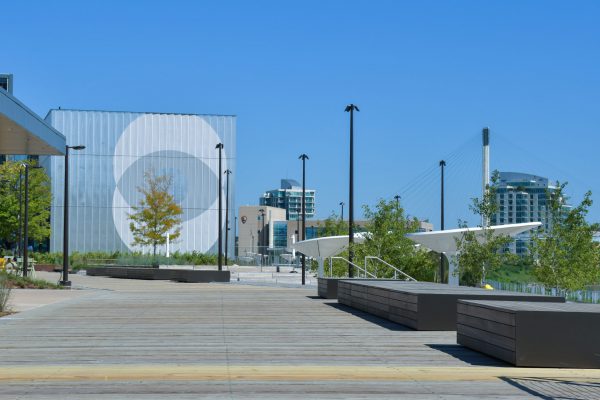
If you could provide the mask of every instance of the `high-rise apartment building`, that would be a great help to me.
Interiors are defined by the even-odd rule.
[[[297,220],[301,218],[302,185],[296,181],[291,179],[282,179],[281,184],[279,189],[275,189],[265,192],[259,201],[260,205],[282,208],[286,210],[286,216],[287,220]],[[311,189],[306,189],[305,199],[306,203],[305,208],[306,218],[312,218],[315,214],[315,190]]]
[[[532,222],[541,222],[544,229],[549,229],[551,222],[547,211],[548,193],[555,191],[556,187],[550,184],[547,178],[525,173],[511,172],[500,172],[499,180],[496,186],[496,201],[498,205],[498,211],[491,219],[491,225],[499,225]],[[520,255],[527,254],[527,246],[530,238],[529,233],[524,233],[517,236],[516,240],[509,245],[509,249],[512,253]]]

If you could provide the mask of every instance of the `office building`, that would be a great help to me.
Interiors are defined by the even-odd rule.
[[[286,209],[286,220],[297,220],[302,218],[301,213],[302,185],[298,182],[292,179],[282,179],[280,188],[271,190],[264,193],[260,199],[258,204],[262,205]],[[315,214],[315,190],[310,189],[306,189],[305,199],[306,203],[305,208],[306,218],[312,218]]]
[[[171,190],[175,200],[183,208],[181,237],[169,246],[172,253],[194,251],[216,253],[218,233],[218,151],[215,147],[219,143],[224,143],[222,170],[231,169],[229,192],[229,208],[232,212],[235,201],[236,160],[236,120],[235,116],[70,110],[50,110],[46,118],[49,124],[66,136],[68,145],[85,145],[85,150],[69,152],[69,173],[70,177],[69,206],[70,229],[69,244],[71,251],[151,251],[133,245],[129,216],[142,197],[137,187],[144,186],[144,174],[149,171],[172,178]],[[50,251],[60,251],[62,247],[64,188],[64,158],[54,157],[44,161],[52,179],[51,239]],[[225,193],[226,175],[222,180],[223,216],[225,215]],[[230,234],[229,253],[233,255],[235,238]],[[233,226],[234,214],[230,211],[230,227]]]

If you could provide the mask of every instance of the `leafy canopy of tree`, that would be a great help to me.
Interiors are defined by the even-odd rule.
[[[600,251],[597,244],[593,240],[594,233],[600,229],[599,224],[589,224],[585,219],[592,204],[591,191],[586,193],[582,202],[577,207],[571,208],[566,207],[566,200],[563,193],[566,183],[561,184],[557,181],[556,190],[547,192],[547,207],[549,222],[547,230],[542,229],[534,235],[530,247],[530,253],[533,260],[535,277],[543,284],[559,289],[570,290],[580,290],[585,286],[599,282],[600,276]]]
[[[373,209],[367,206],[363,206],[365,216],[368,221],[366,228],[367,233],[365,241],[354,246],[355,255],[357,260],[364,260],[364,256],[376,256],[396,267],[417,280],[434,281],[436,268],[440,259],[436,253],[430,252],[415,246],[414,242],[404,236],[406,234],[418,231],[420,224],[417,218],[408,219],[403,209],[396,200],[387,201],[382,198]],[[378,277],[394,277],[393,270],[377,261],[368,264],[368,270]]]
[[[24,162],[33,167],[34,161],[8,161],[0,165],[0,238],[8,244],[15,244],[18,240],[19,222],[23,223],[25,195],[25,173]],[[41,242],[50,236],[50,226],[49,221],[50,215],[51,195],[50,180],[44,169],[29,167],[29,197],[28,234],[31,239]],[[19,196],[21,200],[21,218],[19,218]],[[21,187],[21,196],[18,194]]]
[[[171,242],[175,240],[181,235],[181,220],[180,216],[183,212],[182,208],[175,202],[174,198],[169,192],[172,182],[172,177],[164,175],[157,176],[152,169],[144,173],[145,181],[145,187],[138,187],[138,190],[143,196],[138,206],[133,207],[135,213],[128,214],[130,221],[130,229],[134,237],[133,245],[144,246],[152,246],[153,250],[153,255],[156,256],[156,250],[158,245],[164,245],[167,239],[165,234],[169,233]]]
[[[491,218],[498,210],[498,205],[496,201],[496,185],[499,179],[499,172],[494,170],[491,180],[491,185],[488,185],[482,199],[474,198],[470,208],[475,214],[481,216],[483,233],[480,237],[472,231],[465,232],[457,242],[458,252],[456,258],[460,280],[463,285],[475,286],[484,282],[487,273],[495,271],[505,264],[514,262],[515,255],[503,251],[512,240],[508,235],[496,235],[489,225]],[[462,228],[467,228],[466,222],[460,220],[458,225]]]

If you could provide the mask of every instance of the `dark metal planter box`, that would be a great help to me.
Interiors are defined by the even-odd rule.
[[[457,342],[462,345],[500,359],[520,367],[589,368],[600,368],[600,340],[598,336],[600,329],[600,305],[592,304],[568,303],[509,302],[503,301],[471,301],[459,300],[457,307],[458,316],[457,327]]]
[[[460,287],[443,284],[420,282],[353,280],[343,280],[338,282],[338,302],[343,304],[407,326],[417,330],[450,331],[456,330],[456,304],[459,299],[552,302],[564,303],[564,297],[546,296],[500,291],[494,291],[471,287]]]
[[[338,282],[342,280],[347,281],[352,281],[352,278],[318,278],[318,294],[321,298],[330,299],[338,299]],[[384,279],[372,279],[356,278],[356,280],[364,281],[368,281],[372,280],[377,281],[394,281],[398,282],[398,280]]]
[[[143,267],[135,267],[121,266],[117,267],[111,266],[105,267],[99,266],[87,269],[87,275],[94,276],[105,276],[115,278],[149,280],[171,280],[180,282],[197,283],[222,282],[230,282],[230,271],[193,270],[162,269]]]

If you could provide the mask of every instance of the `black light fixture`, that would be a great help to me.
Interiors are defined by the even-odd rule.
[[[353,247],[354,239],[354,189],[354,184],[353,157],[354,153],[353,138],[353,115],[355,110],[360,111],[357,106],[353,104],[346,105],[345,112],[350,112],[350,150],[349,183],[349,254],[348,275],[351,279],[353,276],[353,268],[352,264],[354,255]]]
[[[219,150],[219,164],[218,195],[219,201],[218,212],[218,270],[222,272],[222,174],[222,151],[224,147],[223,143],[218,143],[215,148]]]
[[[228,169],[224,172],[226,175],[226,201],[225,224],[225,265],[228,265],[228,240],[229,234],[228,236],[229,230],[229,176],[232,172],[232,171]]]
[[[306,194],[305,167],[306,161],[310,158],[305,154],[301,154],[298,158],[302,160],[302,198],[301,202],[302,220],[302,240],[305,240],[306,226]],[[302,257],[302,285],[305,285],[305,275],[306,271],[305,256],[303,252]]]
[[[60,284],[66,287],[70,287],[71,283],[68,278],[69,262],[69,149],[76,150],[76,151],[85,149],[85,146],[81,145],[70,146],[66,145],[65,148],[65,166],[64,184],[63,229],[63,275]]]
[[[344,202],[340,202],[339,204],[341,207],[341,216],[340,218],[342,222],[344,219],[344,207],[345,203]]]

